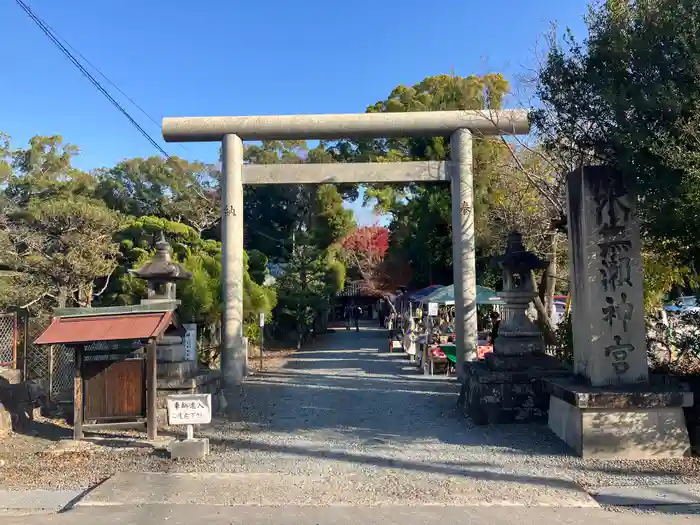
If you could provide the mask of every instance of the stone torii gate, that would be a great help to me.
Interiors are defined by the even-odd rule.
[[[463,376],[463,363],[475,355],[477,336],[475,251],[473,201],[472,135],[482,136],[527,134],[530,128],[526,110],[502,110],[498,111],[442,111],[422,112],[265,116],[164,118],[162,125],[163,138],[168,142],[222,142],[222,293],[224,301],[221,366],[224,393],[229,402],[228,392],[242,383],[246,358],[243,346],[243,184],[398,183],[452,181],[452,230],[455,297],[457,364],[458,373]],[[273,165],[244,165],[243,140],[329,140],[345,138],[393,138],[443,136],[451,136],[452,159],[448,162],[421,162]]]

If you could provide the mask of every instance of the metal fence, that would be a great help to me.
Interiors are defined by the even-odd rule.
[[[17,348],[18,334],[17,317],[15,313],[0,313],[0,366],[5,366],[13,368],[17,368]]]
[[[25,380],[31,380],[39,384],[53,402],[57,402],[71,399],[73,391],[74,359],[73,351],[62,345],[35,345],[34,341],[51,323],[51,317],[22,317],[19,323],[22,348],[21,366]]]

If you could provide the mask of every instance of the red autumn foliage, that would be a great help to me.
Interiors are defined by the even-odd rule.
[[[358,272],[364,282],[362,286],[366,295],[389,298],[399,287],[407,284],[410,279],[410,267],[406,261],[397,261],[395,257],[389,257],[388,252],[390,236],[387,228],[376,225],[359,228],[344,240],[343,247],[348,266]],[[393,304],[389,302],[390,307],[394,309]]]
[[[343,248],[348,251],[355,252],[359,252],[373,258],[383,259],[389,247],[389,232],[386,227],[376,226],[369,226],[356,229],[353,233],[346,238],[343,243]]]
[[[359,272],[363,279],[369,283],[375,283],[379,277],[379,272],[386,254],[389,247],[389,232],[386,227],[376,226],[369,226],[359,228],[346,238],[343,243],[343,248],[350,266]]]

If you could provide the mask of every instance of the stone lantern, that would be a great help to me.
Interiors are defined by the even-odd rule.
[[[140,268],[135,270],[129,270],[130,274],[140,278],[146,280],[147,284],[148,294],[147,299],[142,300],[142,304],[149,304],[161,302],[176,302],[176,282],[180,280],[188,280],[192,279],[192,274],[179,264],[173,261],[171,255],[172,250],[170,244],[166,241],[162,232],[159,240],[156,244],[156,252],[154,256],[150,261]]]
[[[498,293],[505,303],[497,337],[494,346],[494,353],[508,355],[524,355],[544,352],[544,342],[542,332],[528,316],[526,312],[530,304],[537,295],[533,281],[532,274],[533,270],[542,270],[548,268],[549,262],[540,258],[535,254],[526,250],[522,242],[522,235],[517,232],[511,232],[507,238],[507,247],[504,255],[497,258],[495,262],[502,272],[503,291]]]
[[[521,234],[514,232],[508,235],[505,253],[493,261],[501,269],[504,288],[499,294],[505,303],[501,321],[492,353],[487,354],[483,361],[473,361],[465,363],[465,377],[460,398],[465,410],[477,424],[546,421],[549,398],[543,388],[542,380],[567,376],[571,372],[554,357],[546,354],[543,335],[540,329],[526,314],[528,307],[536,295],[532,272],[546,268],[549,263],[524,248]]]
[[[156,252],[152,259],[139,269],[129,270],[131,275],[146,280],[148,291],[147,299],[142,299],[141,304],[174,312],[174,326],[160,338],[156,346],[157,362],[157,397],[158,419],[163,424],[166,419],[166,398],[172,394],[211,393],[218,390],[218,372],[200,369],[196,352],[196,324],[180,324],[176,310],[180,303],[176,296],[176,283],[192,279],[192,274],[171,258],[172,249],[162,234],[156,245]]]

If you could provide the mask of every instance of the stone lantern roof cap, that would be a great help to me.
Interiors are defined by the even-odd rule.
[[[172,249],[170,244],[166,241],[161,231],[161,236],[156,245],[156,253],[150,261],[140,268],[135,270],[129,270],[130,274],[143,279],[148,280],[166,281],[189,280],[192,278],[192,274],[181,265],[173,261],[171,255]]]
[[[518,232],[511,232],[507,238],[507,247],[504,255],[498,257],[494,260],[498,267],[515,271],[530,270],[538,270],[548,268],[549,261],[541,258],[531,251],[526,250],[522,241],[522,235]]]

